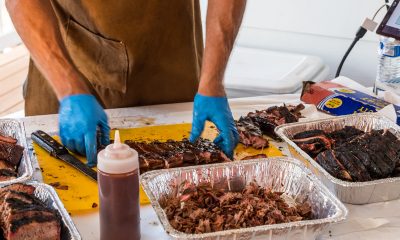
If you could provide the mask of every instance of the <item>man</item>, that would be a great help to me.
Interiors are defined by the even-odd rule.
[[[96,165],[96,129],[100,128],[102,144],[109,144],[109,129],[106,115],[103,108],[113,108],[192,101],[194,96],[193,126],[190,140],[195,141],[203,130],[205,121],[209,120],[215,123],[221,134],[214,141],[225,153],[231,156],[238,141],[238,135],[225,94],[223,83],[223,74],[240,25],[247,0],[208,0],[205,49],[203,54],[202,30],[199,4],[198,0],[120,0],[116,1],[94,0],[6,0],[6,5],[17,31],[31,54],[31,62],[27,81],[24,87],[26,115],[50,114],[59,111],[59,123],[62,142],[71,150],[87,156],[89,166]]]

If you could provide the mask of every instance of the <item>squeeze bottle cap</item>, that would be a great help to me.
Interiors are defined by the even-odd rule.
[[[128,173],[133,171],[139,168],[138,158],[138,154],[135,150],[131,149],[128,145],[121,143],[120,138],[119,132],[118,130],[115,132],[114,143],[109,145],[103,150],[99,152],[98,157],[98,164],[97,166],[100,171],[111,174],[119,174]]]

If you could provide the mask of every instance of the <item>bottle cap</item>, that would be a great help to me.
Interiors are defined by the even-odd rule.
[[[118,130],[115,132],[114,143],[109,145],[103,150],[99,152],[98,157],[98,164],[97,166],[99,170],[106,173],[115,174],[121,174],[131,172],[139,168],[138,158],[138,154],[135,150],[131,149],[128,145],[121,143],[120,138],[119,132]]]

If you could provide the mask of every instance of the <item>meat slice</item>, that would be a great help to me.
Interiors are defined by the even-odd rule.
[[[240,142],[247,147],[251,146],[257,149],[265,148],[268,147],[268,140],[263,136],[267,136],[278,140],[278,137],[275,133],[275,128],[280,125],[287,123],[297,122],[301,116],[300,111],[304,109],[304,105],[300,104],[296,106],[274,106],[269,108],[265,110],[257,111],[248,113],[246,117],[241,117],[236,123],[237,128],[240,136]]]
[[[182,166],[184,161],[184,155],[182,151],[177,145],[170,142],[160,142],[156,141],[148,144],[152,146],[153,150],[163,157],[165,161],[165,168],[172,168]]]
[[[294,139],[305,139],[318,136],[326,136],[326,132],[325,131],[316,129],[317,130],[311,130],[300,132],[294,135],[293,138]]]
[[[17,173],[15,171],[7,169],[0,169],[0,182],[3,181],[7,181],[12,180],[17,178]]]
[[[25,193],[30,195],[34,194],[35,190],[35,186],[34,188],[33,186],[20,183],[16,183],[16,184],[9,185],[5,187],[0,188],[0,195],[5,192],[12,191],[16,192],[20,192]]]
[[[379,168],[375,163],[376,162],[372,161],[369,154],[361,149],[359,149],[355,148],[351,153],[352,154],[357,158],[358,158],[361,163],[362,161],[362,163],[368,171],[370,175],[373,179],[379,179],[383,177],[382,172]]]
[[[261,113],[259,114],[249,115],[253,122],[257,123],[260,129],[263,134],[272,138],[277,139],[277,136],[274,131],[276,127],[285,123],[286,123],[284,118],[276,119],[278,118],[270,116],[266,113]]]
[[[336,155],[340,162],[344,165],[354,181],[363,182],[372,180],[372,179],[369,173],[365,167],[360,160],[356,157],[347,149],[340,149],[336,151]]]
[[[4,160],[0,160],[0,169],[7,169],[12,171],[16,171],[16,167],[9,162]]]
[[[24,240],[29,239],[40,240],[44,239],[48,240],[59,239],[61,238],[61,219],[58,213],[54,210],[48,208],[38,199],[33,194],[35,190],[33,186],[22,184],[14,184],[0,189],[0,225],[5,239],[11,239]]]
[[[354,127],[350,126],[346,126],[342,129],[340,129],[327,134],[327,136],[333,140],[337,146],[348,143],[349,142],[355,138],[360,136],[360,135],[364,134],[364,132]]]
[[[55,216],[46,216],[43,214],[35,215],[29,218],[23,218],[14,220],[9,224],[4,232],[6,239],[11,240],[24,240],[28,239],[37,240],[56,240],[61,239],[61,227],[59,219]]]
[[[236,122],[236,126],[239,134],[240,140],[241,143],[247,147],[251,146],[252,147],[256,149],[267,148],[269,145],[268,139],[264,138],[263,133],[260,128],[259,124],[255,122],[249,117],[242,117]]]
[[[14,145],[17,144],[17,140],[14,138],[9,136],[5,136],[0,134],[0,142],[14,144]]]
[[[5,160],[9,162],[15,166],[18,166],[22,156],[24,148],[21,146],[14,144],[4,142],[0,142],[0,160]]]
[[[267,155],[263,154],[259,154],[255,155],[247,156],[241,159],[242,160],[249,160],[258,159],[267,158]]]
[[[318,155],[316,159],[317,162],[326,170],[333,176],[342,179],[342,180],[351,181],[353,180],[351,176],[342,163],[337,158],[332,150],[326,150]]]
[[[231,160],[212,142],[208,140],[204,139],[198,139],[193,145],[192,151],[193,151],[199,160],[199,163],[202,164],[216,163],[225,162],[230,162]],[[191,145],[191,143],[187,140],[183,140],[184,145]]]
[[[321,152],[328,149],[331,149],[332,147],[330,139],[328,138],[324,135],[319,135],[321,136],[307,137],[309,138],[299,139],[294,139],[293,142],[295,142],[300,148],[313,157],[315,157]]]

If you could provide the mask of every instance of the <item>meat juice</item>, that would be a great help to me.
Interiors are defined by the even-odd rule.
[[[120,143],[119,132],[116,130],[115,142],[99,153],[98,158],[98,176],[100,207],[100,240],[111,240],[115,239],[122,240],[136,240],[140,239],[140,222],[139,177],[139,169],[138,156],[137,152],[126,145]]]

